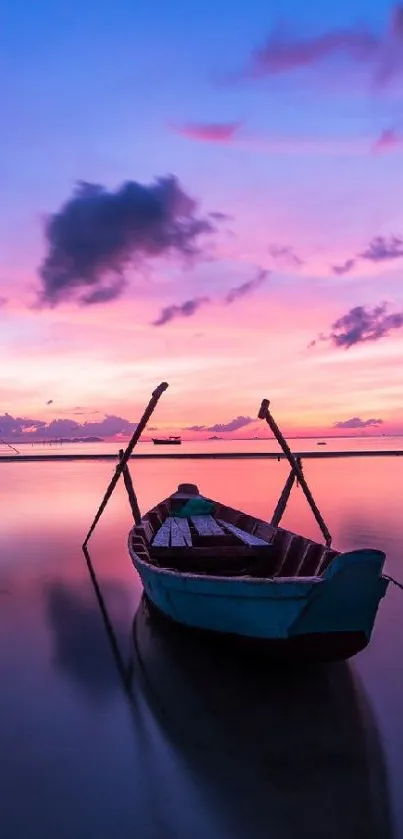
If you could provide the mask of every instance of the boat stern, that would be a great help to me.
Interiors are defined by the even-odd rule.
[[[312,633],[333,632],[363,632],[369,641],[371,635],[379,604],[386,592],[389,582],[381,575],[386,556],[383,551],[368,549],[363,549],[337,555],[324,573],[321,584],[312,590],[307,604],[290,629],[290,636]]]

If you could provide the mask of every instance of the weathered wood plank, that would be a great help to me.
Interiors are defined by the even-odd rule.
[[[262,539],[243,530],[228,522],[219,519],[219,523],[234,535],[236,536],[247,545],[256,546],[265,546],[271,543]]]
[[[195,516],[191,517],[192,522],[195,528],[200,536],[224,536],[225,534],[223,528],[219,526],[216,521],[210,514],[206,516]]]
[[[167,518],[157,532],[153,540],[152,545],[156,547],[169,547],[170,543],[171,531],[171,519]]]
[[[176,518],[174,517],[173,521],[178,528],[182,535],[185,541],[185,545],[192,546],[192,541],[191,534],[189,526],[187,519],[181,518]]]
[[[191,540],[187,541],[184,534],[176,522],[174,518],[170,518],[171,534],[171,547],[183,547],[191,544]]]

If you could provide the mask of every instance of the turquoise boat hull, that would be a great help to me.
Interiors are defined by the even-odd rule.
[[[262,640],[272,644],[275,655],[311,655],[323,659],[348,658],[367,645],[370,639],[379,604],[387,589],[388,581],[381,574],[386,555],[379,550],[363,549],[338,555],[320,577],[263,579],[248,577],[219,577],[190,574],[161,568],[144,561],[130,547],[129,539],[129,548],[135,567],[141,578],[147,597],[156,608],[168,618],[187,627],[237,637]]]

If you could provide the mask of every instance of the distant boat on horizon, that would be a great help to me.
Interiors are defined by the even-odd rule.
[[[318,440],[317,445],[323,446],[328,444],[324,441],[319,441]]]
[[[167,438],[152,438],[152,442],[156,445],[179,445],[183,442],[182,441],[180,436],[170,436]]]

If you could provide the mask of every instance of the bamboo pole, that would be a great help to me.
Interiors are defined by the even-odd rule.
[[[288,444],[274,419],[271,414],[269,408],[270,403],[268,399],[264,399],[261,404],[258,416],[259,419],[265,419],[270,428],[280,445],[284,453],[287,458],[296,477],[301,486],[323,535],[325,539],[326,547],[330,547],[332,539],[329,531],[314,500],[303,473],[301,465],[291,451]]]
[[[137,497],[134,489],[130,472],[127,463],[123,467],[122,471],[124,482],[127,492],[134,520],[136,525],[140,524],[141,518],[141,514],[138,503]],[[124,450],[120,448],[119,453],[119,459],[121,463],[124,456]]]
[[[85,548],[106,506],[127,463],[133,450],[149,420],[163,392],[167,389],[168,385],[166,382],[162,382],[153,393],[148,405],[141,419],[138,424],[110,483],[92,524],[84,541],[83,548]]]
[[[0,439],[0,443],[4,445],[12,450],[17,454],[20,454],[20,452],[12,445],[5,440],[4,441],[1,437]]]
[[[288,477],[275,509],[270,523],[273,527],[277,527],[279,524],[283,515],[294,484],[295,478],[295,474],[292,468]]]

